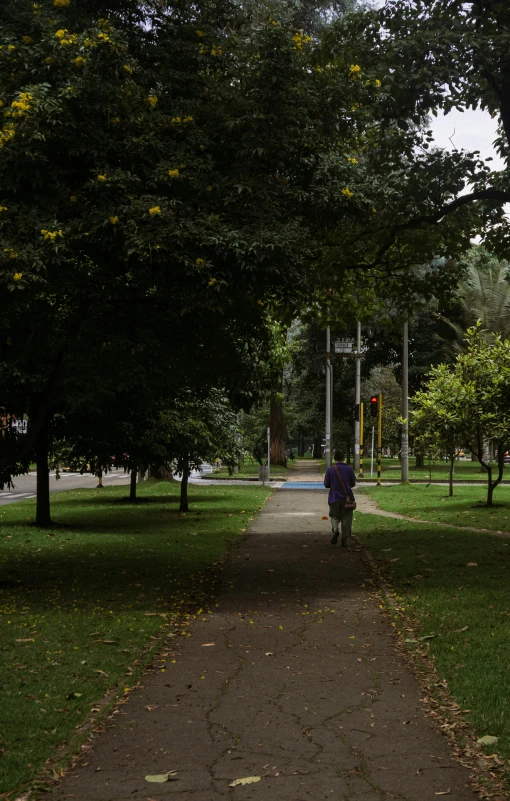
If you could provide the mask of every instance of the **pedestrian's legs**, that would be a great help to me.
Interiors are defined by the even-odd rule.
[[[345,505],[343,503],[340,508],[340,515],[342,530],[342,536],[341,541],[342,545],[347,546],[349,540],[352,532],[353,510],[351,509],[345,509]]]
[[[336,502],[329,505],[329,513],[331,525],[333,536],[331,540],[332,544],[336,544],[339,534],[339,527],[341,520],[341,511],[340,504]]]

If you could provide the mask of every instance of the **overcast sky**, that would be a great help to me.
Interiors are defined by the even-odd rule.
[[[489,166],[494,170],[503,168],[503,163],[495,151],[492,144],[496,137],[497,119],[492,120],[488,113],[480,110],[467,110],[463,113],[455,110],[445,116],[440,112],[437,118],[431,116],[431,128],[434,134],[437,146],[453,150],[452,143],[457,149],[474,150],[479,150],[481,158],[493,157],[494,161]],[[374,5],[383,7],[385,0],[373,0]]]

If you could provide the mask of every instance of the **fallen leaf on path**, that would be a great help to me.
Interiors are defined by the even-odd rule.
[[[144,708],[148,711],[153,711],[153,710],[158,708],[158,705],[148,705]]]
[[[474,567],[478,566],[477,563],[473,562],[471,562],[467,563],[467,566],[470,567]]]
[[[261,776],[250,776],[252,777],[247,777],[235,780],[227,786],[234,787],[240,785],[246,785],[255,783],[261,780]]]
[[[172,771],[167,773],[162,774],[150,775],[145,776],[145,781],[153,783],[163,783],[168,781],[175,777],[176,771]]]
[[[477,743],[483,745],[495,745],[498,741],[498,737],[494,736],[487,735],[482,737],[477,740]]]
[[[430,635],[425,635],[419,638],[419,642],[434,638],[438,636],[437,634],[428,634]]]
[[[451,794],[451,789],[449,788],[445,791],[441,791],[435,792],[435,795],[446,795]]]
[[[108,675],[105,671],[98,669],[94,671],[94,672],[104,676],[107,677],[108,677]]]
[[[203,643],[201,647],[208,647],[215,646],[215,643],[213,642],[209,643],[205,643],[204,645]]]
[[[67,697],[67,700],[72,700],[81,697],[82,693],[76,692],[70,692]]]
[[[114,640],[102,640],[101,642],[105,643],[106,644],[116,644],[116,641]]]
[[[265,656],[270,656],[275,654],[272,652],[267,652],[266,651]]]
[[[321,519],[324,520],[328,520],[328,517],[326,516],[322,516]]]

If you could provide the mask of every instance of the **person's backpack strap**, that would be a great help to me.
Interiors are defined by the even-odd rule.
[[[346,498],[349,497],[353,500],[354,500],[354,496],[351,488],[347,489],[343,478],[341,474],[341,472],[336,464],[333,466],[338,476],[340,482],[342,486],[344,494]]]

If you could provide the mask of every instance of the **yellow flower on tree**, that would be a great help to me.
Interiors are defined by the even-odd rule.
[[[217,279],[213,277],[209,279],[208,284],[209,287],[213,286],[217,281]]]
[[[177,178],[179,175],[179,169],[173,169],[168,171],[168,176],[171,178]]]
[[[380,87],[381,85],[381,81],[378,79],[376,79],[375,82],[374,81],[376,87]]]
[[[70,0],[54,0],[53,4],[55,8],[56,7],[68,7],[70,4]]]
[[[205,34],[202,30],[196,30],[195,32],[197,36],[197,37],[202,38],[206,35]]]
[[[187,116],[183,118],[182,122],[184,123],[188,123],[192,121],[193,119],[193,117],[191,116]]]
[[[73,60],[73,62],[77,67],[81,67],[86,63],[86,59],[84,57],[80,56]]]
[[[133,71],[131,67],[129,65],[125,64],[124,66],[123,64],[123,68],[130,76],[133,72]]]
[[[345,188],[341,190],[342,194],[348,198],[352,198],[354,194],[349,188]]]
[[[9,140],[13,138],[15,134],[14,123],[7,123],[4,128],[0,129],[0,147],[5,146]]]
[[[358,164],[358,160],[356,158],[352,157],[348,157],[348,161],[353,164]]]
[[[45,58],[45,63],[49,65],[55,63],[55,58],[51,56],[49,56]]]
[[[4,206],[0,206],[0,212],[7,211],[8,209],[8,208]]]
[[[16,272],[13,276],[13,280],[16,282],[20,280],[21,280],[23,274],[19,272]]]
[[[59,39],[63,39],[66,35],[67,31],[67,29],[60,29],[56,31],[55,36],[55,37]]]
[[[9,45],[8,47],[8,51],[11,52],[15,51],[16,50],[16,46],[14,45]]]
[[[147,99],[147,101],[152,108],[155,108],[158,102],[158,97],[154,96],[149,96]]]
[[[103,182],[105,182],[107,179],[107,175],[105,174],[99,174],[97,177],[98,181]]]
[[[351,79],[354,80],[361,77],[360,72],[361,74],[361,67],[358,65],[351,65],[349,69],[349,74]]]
[[[112,225],[116,225],[118,223],[119,219],[119,217],[117,216],[113,216],[111,217],[110,218],[110,222]]]
[[[76,202],[77,201],[77,197],[75,195],[71,195],[69,199],[71,203],[72,202]]]
[[[299,50],[303,50],[304,45],[309,42],[312,41],[311,37],[304,34],[300,32],[296,32],[292,38],[292,39],[295,44],[295,48]]]
[[[15,109],[13,110],[13,116],[25,116],[30,109],[30,104],[32,100],[32,95],[27,92],[20,92],[17,99],[11,103],[11,108]]]
[[[149,213],[151,216],[162,213],[161,212],[161,210],[159,206],[155,206],[149,209]]]
[[[33,41],[32,37],[27,35],[26,35],[22,37],[22,40],[24,44],[31,44]]]
[[[197,258],[196,260],[196,264],[198,267],[202,267],[205,266],[206,262],[205,260],[201,258]]]
[[[58,237],[62,237],[63,234],[62,229],[53,232],[46,229],[41,229],[41,233],[43,236],[44,240],[48,240],[52,241],[56,239]]]

